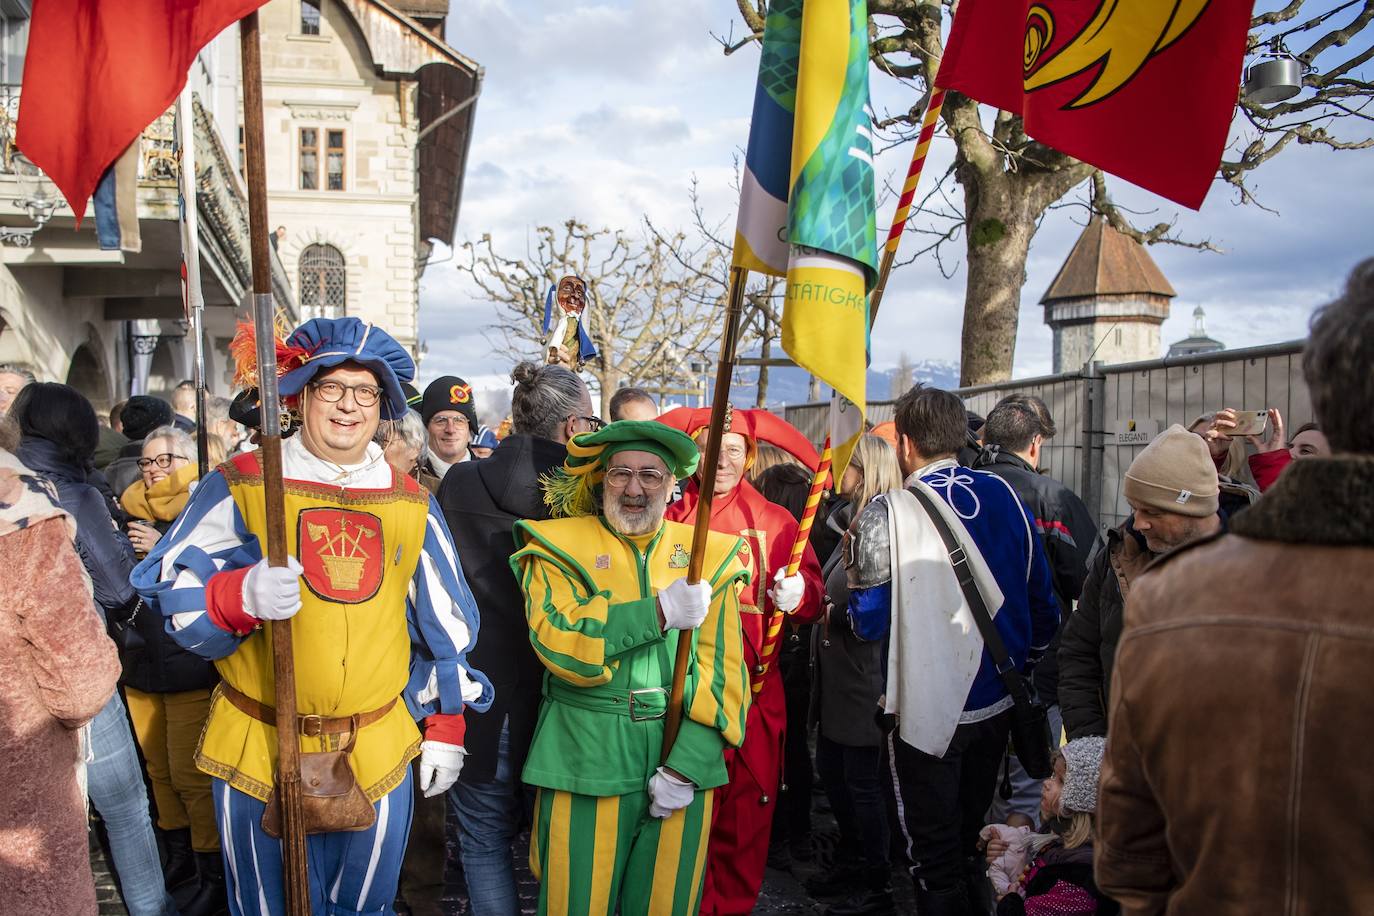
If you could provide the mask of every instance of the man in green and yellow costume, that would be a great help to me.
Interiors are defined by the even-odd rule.
[[[522,779],[539,789],[531,847],[531,867],[541,882],[538,913],[596,916],[613,913],[687,916],[698,911],[715,788],[728,781],[722,752],[741,743],[749,700],[737,596],[749,577],[738,556],[740,539],[711,532],[703,545],[693,545],[691,527],[662,518],[675,480],[691,475],[698,461],[698,449],[687,435],[654,422],[620,421],[570,440],[565,466],[545,481],[545,498],[555,517],[548,521],[518,521],[512,566],[524,590],[531,642],[546,668],[543,704]],[[658,766],[677,643],[683,637],[694,642],[683,699],[681,731],[664,765]],[[702,582],[688,583],[686,574],[692,549],[705,550]]]

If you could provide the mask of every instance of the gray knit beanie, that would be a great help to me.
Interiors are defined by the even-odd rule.
[[[1063,746],[1060,751],[1065,760],[1065,776],[1060,798],[1062,808],[1066,814],[1079,813],[1093,813],[1097,805],[1099,774],[1105,746],[1105,738],[1098,736],[1077,738]]]
[[[1134,505],[1143,505],[1166,513],[1203,518],[1218,513],[1219,484],[1216,470],[1204,439],[1175,423],[1158,436],[1136,456],[1124,476],[1123,489],[1125,497]]]

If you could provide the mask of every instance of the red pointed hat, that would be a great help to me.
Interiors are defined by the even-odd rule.
[[[783,419],[768,411],[760,409],[738,409],[728,407],[724,431],[737,433],[756,442],[762,441],[784,450],[814,472],[820,459],[815,447],[800,431]],[[668,411],[658,416],[657,421],[682,431],[694,438],[710,425],[711,412],[709,408],[680,407]]]

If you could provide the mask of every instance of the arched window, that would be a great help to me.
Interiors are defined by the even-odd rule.
[[[346,275],[344,257],[338,249],[330,245],[312,244],[303,250],[299,263],[299,275],[300,279],[299,300],[303,318],[324,317],[342,317],[346,310]]]

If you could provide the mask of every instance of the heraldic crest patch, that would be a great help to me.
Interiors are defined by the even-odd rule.
[[[307,587],[320,598],[337,603],[355,604],[367,601],[378,593],[383,577],[385,547],[381,519],[371,513],[328,507],[317,507],[300,511],[298,525],[298,551]]]

